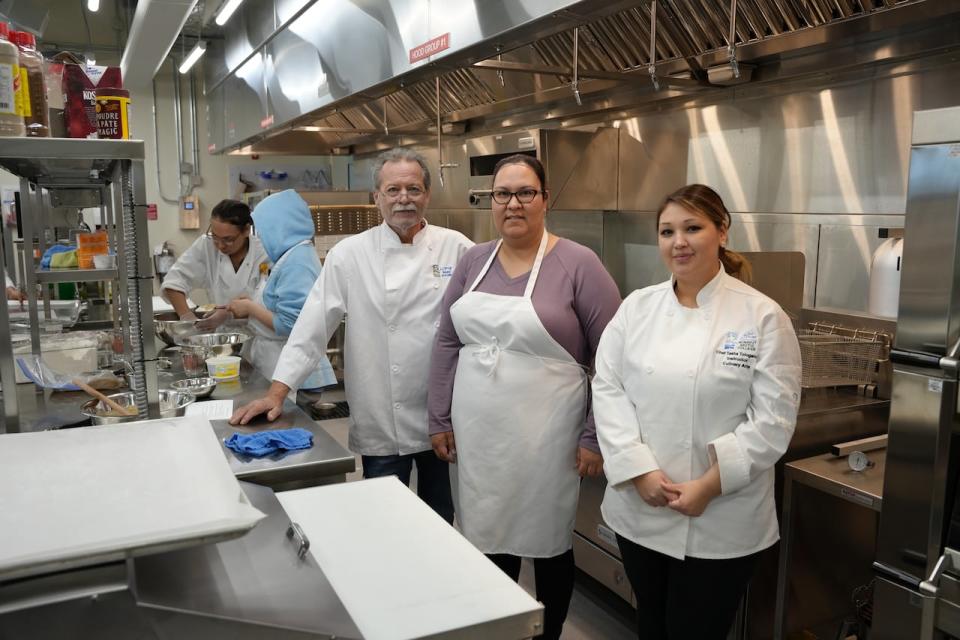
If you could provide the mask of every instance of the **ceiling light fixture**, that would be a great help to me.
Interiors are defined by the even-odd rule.
[[[242,2],[244,0],[227,0],[226,4],[222,8],[215,18],[216,25],[222,26],[226,23]]]
[[[87,0],[87,9],[91,12],[98,12],[100,5],[100,0]]]
[[[183,61],[179,68],[179,72],[182,74],[186,74],[190,69],[205,52],[206,48],[206,42],[201,40],[196,44]]]

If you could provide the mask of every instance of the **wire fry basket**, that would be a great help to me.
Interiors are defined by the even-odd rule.
[[[878,362],[886,357],[887,341],[882,333],[853,331],[851,335],[841,335],[821,326],[813,325],[813,329],[800,331],[797,335],[801,351],[802,365],[801,387],[809,388],[869,384],[875,381]]]

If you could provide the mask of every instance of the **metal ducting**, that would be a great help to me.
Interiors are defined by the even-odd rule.
[[[326,147],[335,148],[375,142],[385,136],[414,136],[435,133],[437,113],[436,78],[440,76],[439,109],[443,122],[460,122],[548,106],[558,100],[581,101],[581,95],[598,94],[626,85],[648,89],[647,101],[744,82],[750,79],[751,62],[768,60],[774,56],[942,16],[960,10],[960,1],[950,0],[646,0],[589,21],[588,2],[573,5],[584,10],[583,14],[563,16],[575,26],[542,35],[549,26],[526,23],[430,65],[393,77],[386,88],[350,92],[324,106],[278,120],[268,113],[270,90],[258,93],[264,108],[248,117],[259,122],[246,128],[253,150],[265,151],[262,141],[280,132],[305,127],[318,133]],[[528,42],[477,60],[477,50],[496,51],[498,43],[513,37]],[[357,61],[351,60],[342,70],[326,68],[327,60],[322,57],[326,78],[339,75]],[[215,148],[237,148],[236,141],[226,140]],[[275,128],[274,132],[259,133],[265,121]],[[273,58],[281,54],[274,42]]]

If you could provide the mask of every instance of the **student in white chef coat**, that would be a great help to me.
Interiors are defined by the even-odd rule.
[[[417,494],[448,522],[453,520],[448,464],[434,456],[427,430],[427,382],[431,348],[439,321],[440,303],[456,263],[473,242],[456,231],[428,225],[424,217],[430,195],[430,173],[424,158],[412,150],[398,148],[382,153],[373,168],[374,198],[383,219],[383,224],[341,241],[331,249],[284,348],[267,395],[235,411],[230,423],[243,425],[264,412],[271,421],[281,415],[283,400],[291,388],[297,388],[325,353],[327,342],[347,315],[344,352],[344,385],[350,412],[349,449],[362,455],[364,478],[395,475],[408,484],[414,463],[417,467]]]
[[[668,196],[657,214],[660,255],[674,276],[668,281],[630,294],[604,332],[597,352],[592,403],[608,484],[602,505],[603,518],[617,534],[625,569],[637,598],[638,638],[650,639],[724,639],[755,567],[758,554],[779,540],[774,498],[774,466],[786,450],[793,434],[800,397],[801,356],[790,319],[774,301],[742,282],[750,267],[741,256],[724,248],[732,220],[717,193],[704,185],[689,185]]]
[[[620,305],[619,289],[591,249],[546,231],[548,193],[544,168],[537,159],[521,154],[502,159],[493,170],[492,217],[502,239],[481,244],[468,251],[458,265],[444,299],[439,332],[433,352],[429,388],[430,431],[438,457],[456,462],[458,519],[463,535],[515,581],[519,576],[522,557],[533,558],[537,598],[545,605],[544,640],[559,639],[573,590],[575,570],[572,536],[581,476],[598,475],[603,467],[589,409],[588,374],[601,333]]]
[[[4,269],[5,283],[5,294],[7,300],[26,301],[27,297],[26,293],[17,288],[15,283],[6,271]]]
[[[234,200],[223,200],[212,209],[209,231],[194,242],[179,258],[163,280],[162,295],[170,302],[182,320],[197,320],[187,303],[187,297],[193,289],[206,289],[210,303],[225,307],[232,300],[241,296],[253,297],[260,278],[260,266],[270,261],[259,239],[251,235],[252,223],[250,208],[244,203]],[[214,329],[232,316],[222,307],[207,315],[197,326],[203,329]]]

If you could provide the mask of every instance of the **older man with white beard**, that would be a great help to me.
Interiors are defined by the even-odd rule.
[[[349,448],[362,456],[364,478],[395,475],[408,484],[414,462],[418,471],[417,494],[450,523],[453,517],[448,464],[434,456],[427,430],[427,386],[430,358],[444,292],[459,258],[474,243],[456,231],[427,225],[424,215],[430,196],[430,173],[423,156],[411,150],[399,148],[382,153],[373,168],[374,198],[383,219],[382,225],[341,241],[330,252],[282,352],[267,395],[238,409],[231,418],[231,424],[246,424],[259,413],[274,421],[281,414],[283,402],[291,388],[297,388],[325,353],[327,343],[345,315],[349,318],[346,324],[344,363],[345,392],[350,408]]]

